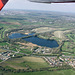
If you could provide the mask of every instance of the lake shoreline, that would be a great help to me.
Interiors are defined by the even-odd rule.
[[[19,33],[13,33],[7,37],[11,38],[9,39],[13,39],[20,38],[24,40],[32,43],[40,46],[53,48],[59,47],[58,43],[56,43],[58,42],[53,39],[49,40],[51,39],[44,39],[37,37],[39,36],[34,36],[34,34],[31,34],[31,33],[27,35]]]

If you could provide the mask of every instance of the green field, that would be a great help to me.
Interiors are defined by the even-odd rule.
[[[72,56],[70,55],[74,56],[75,54],[75,44],[70,42],[64,42],[64,45],[62,47],[62,54],[67,55],[69,55]]]
[[[0,58],[0,63],[2,61]]]
[[[64,42],[64,45],[62,47],[62,51],[67,51],[71,52],[75,50],[74,46],[75,46],[73,43],[69,42]]]
[[[68,38],[74,42],[75,42],[75,34],[67,34]]]
[[[21,49],[20,51],[21,53],[32,54],[32,51],[31,51],[27,49]]]
[[[28,69],[26,68],[38,69],[48,67],[50,66],[46,63],[47,62],[42,59],[43,58],[37,57],[23,57],[21,58],[15,58],[9,59],[9,60],[4,62],[4,63],[1,64],[1,66],[6,67],[8,66],[13,68],[16,69]]]
[[[59,71],[51,71],[53,72],[46,71],[36,72],[32,72],[20,73],[6,73],[3,75],[75,75],[75,71],[71,70],[63,70]]]
[[[1,43],[0,41],[0,46],[10,45],[8,43],[4,42]]]

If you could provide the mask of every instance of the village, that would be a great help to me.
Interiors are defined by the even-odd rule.
[[[12,57],[10,57],[11,53],[8,51],[6,52],[4,52],[0,53],[0,59],[4,61],[8,60],[8,59]]]
[[[41,57],[51,66],[54,67],[58,66],[56,67],[61,66],[65,64],[72,66],[74,69],[75,67],[75,57],[71,56],[67,56],[63,55],[59,57],[55,56],[38,56]],[[7,60],[10,59],[12,58],[10,57],[15,57],[16,55],[15,53],[15,55],[10,52],[11,51],[8,51],[0,53],[0,60],[2,60],[0,63],[2,63]],[[34,56],[33,54],[32,56]],[[17,52],[16,51],[16,53],[17,53]]]

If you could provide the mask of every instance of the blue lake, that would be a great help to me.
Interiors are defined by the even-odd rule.
[[[36,45],[47,47],[54,48],[59,46],[57,42],[54,40],[49,40],[43,39],[33,36],[33,34],[28,34],[31,35],[32,35],[32,37],[24,38],[24,40],[30,42],[34,44],[38,44]],[[8,38],[12,39],[24,37],[29,35],[26,35],[18,33],[14,33],[8,36],[10,37]]]
[[[29,35],[25,35],[20,33],[14,33],[8,36],[11,40],[12,39],[24,37]]]

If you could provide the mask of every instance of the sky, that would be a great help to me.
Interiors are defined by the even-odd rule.
[[[50,11],[54,11],[67,12],[71,12],[75,13],[75,3],[53,3],[51,4],[39,3],[30,2],[26,0],[9,0],[8,2],[3,9],[17,9],[30,10],[39,10]]]

